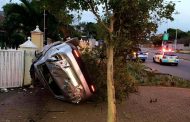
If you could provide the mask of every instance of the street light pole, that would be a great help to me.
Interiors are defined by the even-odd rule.
[[[176,51],[177,47],[177,28],[176,30],[176,34],[174,42],[175,48]]]
[[[44,15],[44,43],[46,39],[46,26],[45,28],[46,22],[45,23],[46,19],[46,18],[45,5],[44,8],[44,13],[43,11]]]
[[[176,52],[177,46],[177,27],[176,29],[176,34],[174,42],[174,47]],[[176,15],[180,13],[177,11],[173,14],[177,14]],[[178,1],[171,1],[174,2],[182,2],[180,0]]]
[[[43,26],[44,33],[43,34],[44,37],[43,38],[44,43],[46,39],[46,25],[45,27],[46,23],[46,18],[45,5],[43,7],[43,16],[44,14],[43,22],[44,26],[43,24],[44,28]],[[35,0],[39,2],[41,1],[39,0]]]

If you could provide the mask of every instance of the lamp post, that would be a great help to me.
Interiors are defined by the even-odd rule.
[[[43,29],[44,33],[43,32],[44,39],[44,43],[46,39],[46,17],[45,4],[43,7],[43,27],[44,25]],[[37,0],[35,1],[40,2],[42,0]]]
[[[176,52],[177,46],[177,31],[178,29],[176,27],[176,33],[174,43],[174,48]],[[174,14],[176,15],[180,13],[178,12],[177,10]],[[182,2],[180,1],[171,1],[174,2]]]
[[[175,50],[177,49],[177,27],[176,29],[176,34],[174,42]]]
[[[44,26],[43,24],[44,28],[44,43],[46,39],[46,25],[45,27],[46,23],[46,17],[45,6],[43,7],[44,9],[43,8],[44,21]]]

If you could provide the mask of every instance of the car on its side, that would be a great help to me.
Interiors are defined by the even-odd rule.
[[[70,43],[62,42],[57,42],[50,44],[49,47],[42,51],[44,52],[35,60],[31,67],[31,77],[34,79],[38,79],[45,87],[49,89],[56,98],[66,101],[74,103],[78,103],[85,100],[91,96],[92,96],[95,91],[95,87],[94,84],[90,78],[83,62],[77,47]]]
[[[153,57],[153,62],[156,62],[162,64],[172,64],[176,66],[178,65],[179,61],[179,59],[175,52],[170,50],[164,50],[156,52],[154,56]]]

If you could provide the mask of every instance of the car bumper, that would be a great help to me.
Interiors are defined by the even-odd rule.
[[[149,57],[145,55],[143,56],[138,56],[138,58],[142,60],[145,60]]]
[[[162,63],[179,63],[179,60],[177,59],[167,60],[169,59],[164,59],[163,58]]]

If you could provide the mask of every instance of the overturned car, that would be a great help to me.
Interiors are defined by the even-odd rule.
[[[88,74],[85,68],[84,64],[82,60],[79,52],[77,48],[72,43],[62,42],[55,42],[51,44],[47,47],[47,48],[43,50],[42,54],[36,58],[36,59],[32,65],[30,71],[32,79],[36,80],[37,79],[47,88],[51,91],[56,98],[66,101],[74,103],[78,103],[85,100],[91,96],[95,91],[95,87]]]

